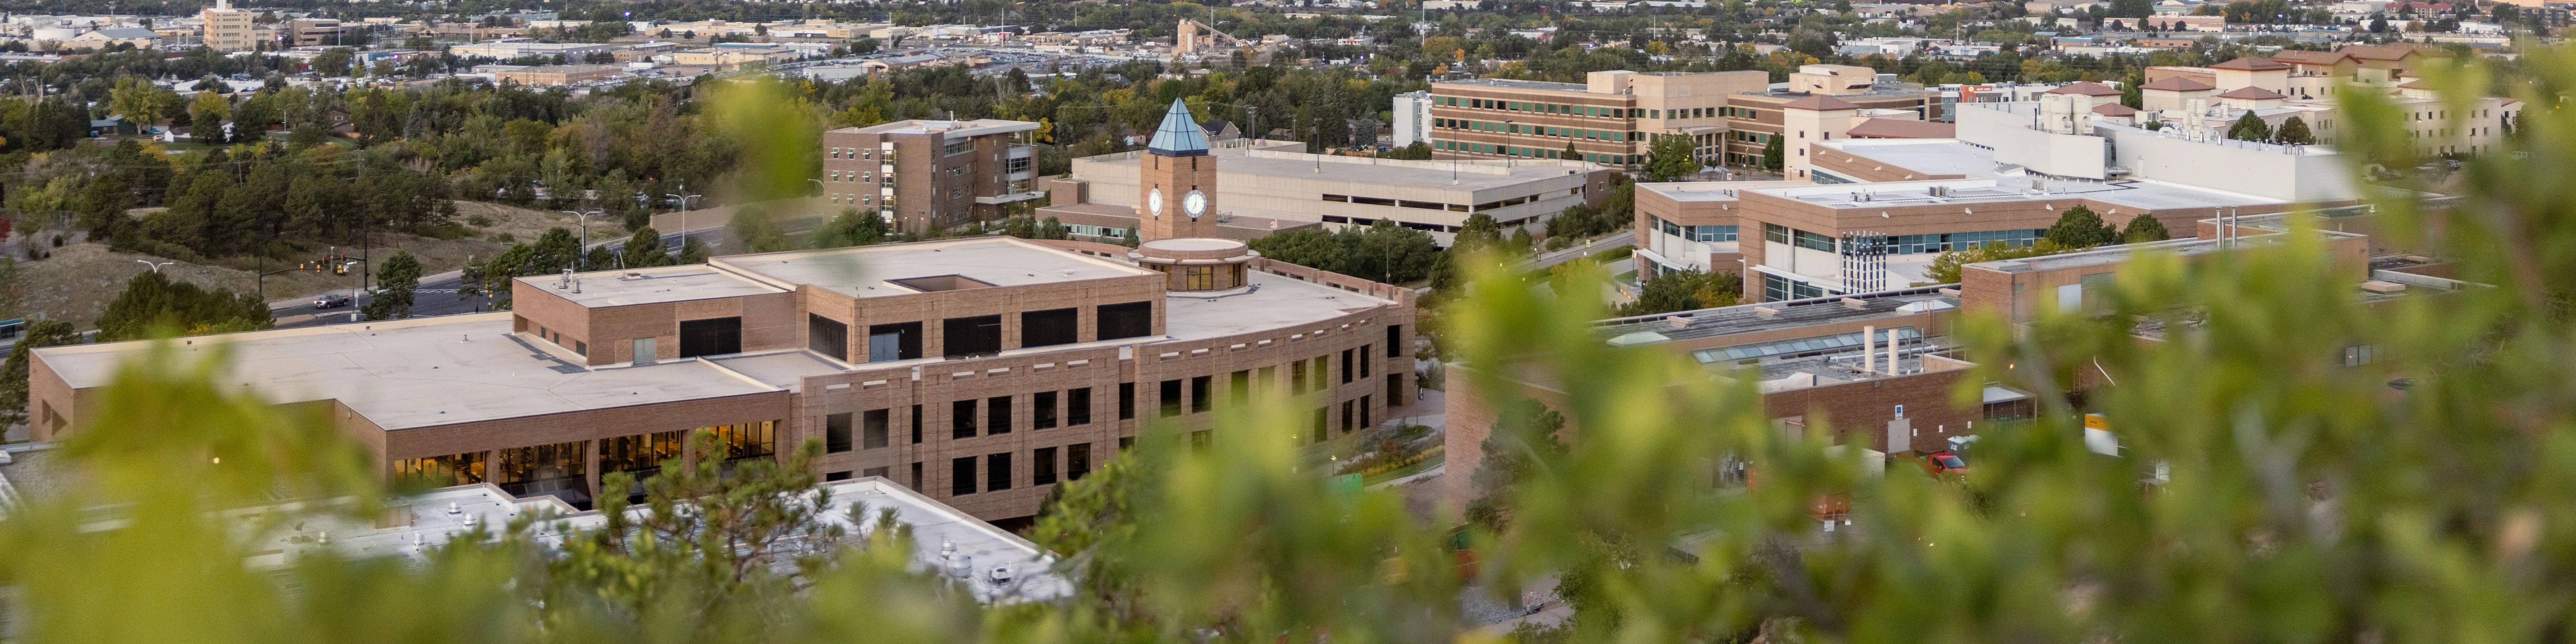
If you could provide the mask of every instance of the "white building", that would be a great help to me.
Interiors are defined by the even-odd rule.
[[[1431,128],[1432,122],[1432,99],[1428,90],[1400,94],[1393,97],[1392,116],[1392,145],[1398,147],[1408,146],[1415,142],[1429,143],[1432,139]]]

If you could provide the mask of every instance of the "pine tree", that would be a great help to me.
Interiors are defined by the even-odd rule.
[[[2271,138],[2270,128],[2252,112],[2248,111],[2232,126],[2228,134],[2229,138],[2252,141],[2264,141]]]
[[[621,259],[622,267],[631,269],[668,265],[673,262],[661,240],[661,234],[649,225],[636,230],[625,243],[622,249]]]
[[[2300,117],[2292,116],[2285,121],[2273,137],[2275,142],[2288,145],[2311,145],[2317,143],[2307,124]]]
[[[377,270],[376,279],[381,290],[362,308],[368,319],[374,320],[409,317],[415,301],[415,292],[423,268],[416,258],[407,252],[399,250]]]
[[[2064,248],[2083,248],[2117,242],[2121,233],[2114,227],[2101,219],[2098,214],[2085,206],[2078,205],[2070,208],[2062,214],[2059,220],[2046,229],[2043,237]]]
[[[2124,242],[2131,244],[2166,240],[2170,238],[2170,233],[2153,214],[2142,213],[2131,220],[2121,235]]]

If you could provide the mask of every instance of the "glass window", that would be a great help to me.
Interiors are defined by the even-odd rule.
[[[392,463],[393,477],[396,481],[411,482],[437,487],[444,487],[480,483],[486,480],[484,452],[467,453],[444,456],[397,460]]]
[[[861,414],[861,449],[880,449],[888,447],[890,443],[890,409],[867,410]]]

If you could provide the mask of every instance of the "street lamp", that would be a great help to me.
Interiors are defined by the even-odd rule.
[[[558,211],[576,215],[580,231],[580,252],[576,254],[576,265],[583,270],[588,270],[586,263],[586,257],[589,250],[586,233],[586,223],[588,215],[605,215],[604,211],[597,210],[585,211]]]
[[[134,261],[144,264],[151,269],[151,272],[158,273],[161,267],[170,265],[176,262],[161,262],[157,263],[139,259]]]
[[[679,231],[683,244],[689,231],[686,220],[686,216],[689,210],[689,200],[703,195],[686,194],[685,184],[681,184],[680,189],[683,194],[666,193],[666,196],[678,201],[680,205],[681,225]]]

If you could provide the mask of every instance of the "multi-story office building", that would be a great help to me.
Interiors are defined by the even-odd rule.
[[[1590,73],[1583,84],[1495,79],[1477,79],[1434,83],[1431,89],[1434,149],[1443,156],[1563,159],[1570,145],[1580,161],[1628,165],[1643,163],[1652,136],[1666,134],[1690,135],[1700,142],[1704,158],[1714,161],[1729,120],[1722,113],[1736,96],[1766,89],[1768,77],[1757,71],[1698,73],[1641,73],[1621,70]]]
[[[1570,206],[1599,203],[1611,196],[1615,169],[1580,161],[1455,159],[1416,161],[1304,153],[1298,143],[1253,140],[1218,142],[1209,154],[1223,161],[1213,183],[1227,206],[1216,214],[1220,227],[1213,236],[1245,240],[1285,230],[1320,225],[1326,229],[1372,225],[1383,219],[1430,233],[1445,246],[1471,215],[1487,214],[1506,230],[1537,225]],[[1129,152],[1074,159],[1071,178],[1052,181],[1050,204],[1038,212],[1072,225],[1118,230],[1135,225],[1140,196],[1135,187],[1146,153]]]
[[[254,21],[255,13],[246,9],[231,8],[229,0],[218,0],[215,7],[201,10],[203,24],[203,44],[212,49],[225,52],[254,50],[258,48],[264,39]]]
[[[344,44],[344,37],[359,31],[354,25],[345,25],[336,19],[322,18],[299,18],[288,21],[285,37],[289,46],[336,46]]]
[[[1268,397],[1298,405],[1304,440],[1325,440],[1377,424],[1413,395],[1413,291],[1263,259],[1238,242],[1208,238],[1216,197],[1205,190],[1219,160],[1206,154],[1204,136],[1158,136],[1149,151],[1142,247],[990,237],[723,257],[705,264],[516,279],[513,311],[193,337],[180,341],[180,356],[230,353],[222,381],[327,415],[374,454],[387,477],[427,477],[444,484],[494,483],[515,496],[556,495],[581,506],[599,494],[602,472],[648,472],[668,457],[697,458],[685,436],[703,429],[723,437],[731,459],[773,458],[813,439],[826,447],[819,466],[829,480],[881,475],[984,519],[1031,516],[1054,484],[1082,477],[1118,455],[1140,431],[1211,432],[1216,409]],[[40,441],[77,431],[119,431],[86,425],[119,364],[146,351],[148,342],[47,347],[33,358],[33,430]]]
[[[966,121],[909,120],[824,133],[823,191],[830,204],[880,212],[889,222],[913,231],[952,227],[976,221],[1002,218],[1004,205],[1036,199],[1043,195],[1032,183],[1035,151],[1020,139],[1039,127],[1033,122],[990,119]]]
[[[1871,68],[1842,65],[1805,65],[1792,75],[1788,88],[1729,96],[1725,115],[1722,160],[1726,165],[1753,166],[1762,164],[1765,150],[1774,138],[1782,140],[1785,152],[1784,167],[1794,179],[1806,179],[1798,173],[1805,163],[1799,151],[1811,143],[1842,138],[1851,126],[1871,118],[1901,118],[1918,121],[1949,120],[1938,111],[1941,107],[1939,92],[1895,82],[1892,77],[1875,74]]]

